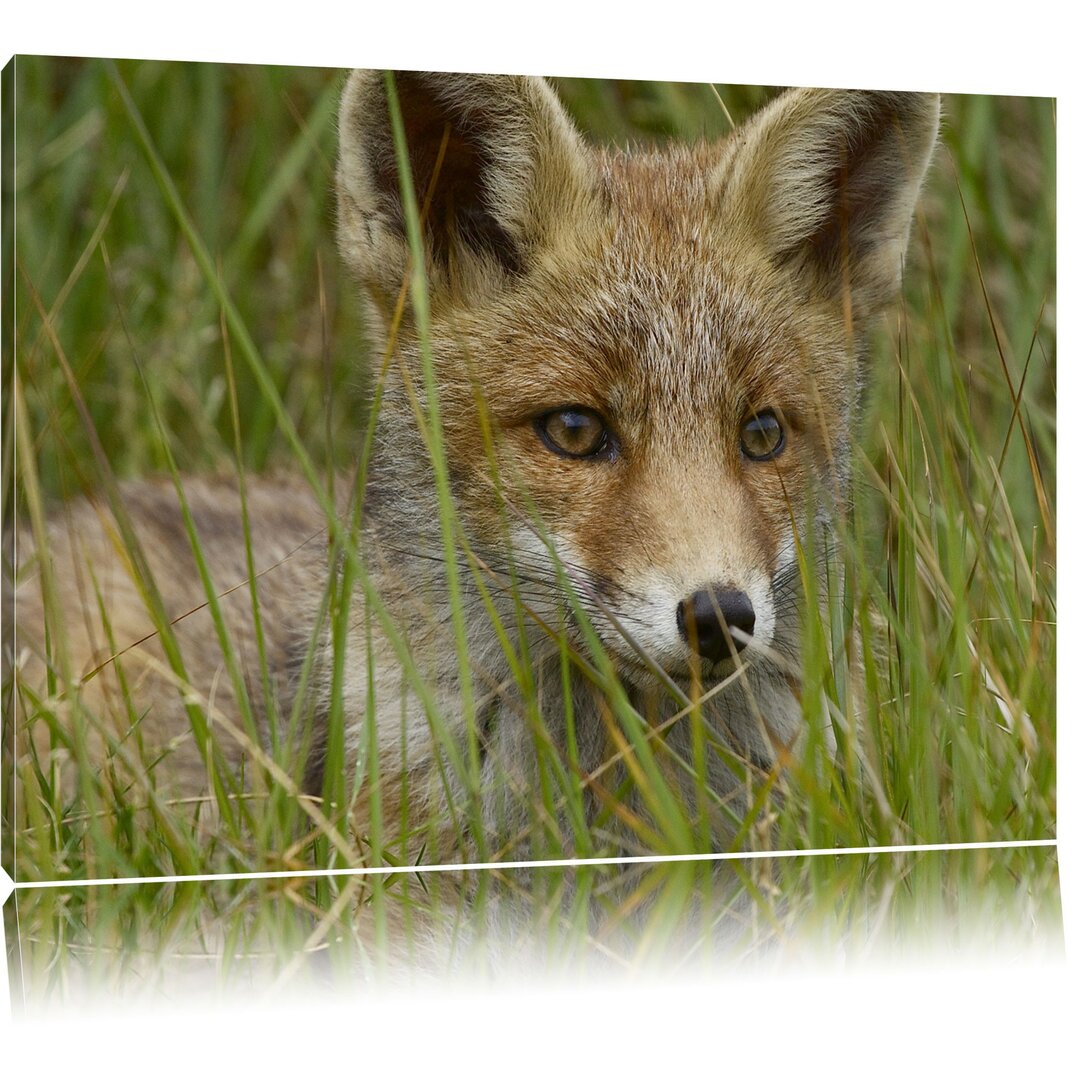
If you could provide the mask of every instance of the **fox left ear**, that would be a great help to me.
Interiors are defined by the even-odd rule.
[[[827,293],[849,301],[854,322],[878,311],[897,291],[916,200],[930,161],[938,132],[940,106],[937,94],[799,89],[779,96],[738,133],[715,178],[724,198],[721,213],[734,227],[762,240],[771,261],[806,276]]]
[[[587,186],[585,148],[551,88],[540,78],[399,71],[393,77],[415,196],[424,218],[423,238],[429,283],[436,301],[451,292],[471,296],[500,287],[523,272]],[[345,258],[385,312],[399,292],[408,260],[405,217],[384,72],[356,71],[348,79],[339,113],[338,237]]]

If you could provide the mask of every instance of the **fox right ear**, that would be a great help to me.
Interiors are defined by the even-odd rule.
[[[449,292],[468,296],[498,287],[527,268],[531,256],[584,188],[585,148],[550,87],[541,78],[398,72],[392,76],[402,118],[416,203],[423,213],[427,271],[433,296]],[[391,312],[406,275],[409,252],[384,72],[356,71],[348,78],[339,115],[338,236],[343,255],[385,313]]]
[[[726,216],[735,228],[763,245],[768,258],[830,295],[843,297],[856,323],[879,309],[897,289],[915,203],[937,139],[940,102],[935,94],[890,92],[797,89],[781,95],[741,129],[716,178],[723,191]]]

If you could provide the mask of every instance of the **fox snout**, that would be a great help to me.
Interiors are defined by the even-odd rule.
[[[699,590],[679,603],[676,610],[676,623],[679,634],[691,649],[700,656],[716,662],[731,658],[744,649],[752,636],[755,624],[755,612],[752,602],[745,592],[729,586],[711,586]]]

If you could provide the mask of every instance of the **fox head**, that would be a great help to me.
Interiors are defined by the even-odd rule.
[[[390,385],[379,421],[381,451],[398,467],[422,391],[420,323],[406,297],[411,254],[391,114],[398,113],[420,217],[430,315],[426,318],[452,489],[464,527],[480,543],[504,534],[509,503],[512,547],[525,559],[545,557],[544,535],[591,603],[597,630],[612,652],[633,670],[644,652],[670,672],[683,675],[700,662],[709,672],[789,645],[795,632],[796,534],[801,525],[845,497],[850,433],[868,328],[898,287],[915,201],[936,140],[940,104],[935,95],[802,89],[785,92],[721,144],[628,152],[587,147],[544,80],[523,77],[397,73],[392,111],[383,74],[357,71],[348,81],[340,113],[339,240],[345,258],[366,289],[376,345],[393,345]]]

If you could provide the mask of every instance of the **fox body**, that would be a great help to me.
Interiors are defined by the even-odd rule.
[[[364,485],[338,482],[337,512],[295,477],[248,480],[246,528],[235,483],[195,480],[184,486],[238,670],[226,664],[171,484],[142,482],[120,492],[141,556],[133,558],[111,515],[88,501],[53,516],[41,541],[51,563],[23,570],[18,611],[23,681],[44,685],[43,625],[49,592],[63,612],[64,675],[94,707],[126,688],[146,709],[136,732],[158,783],[196,794],[208,787],[204,753],[187,714],[194,701],[208,716],[210,740],[249,786],[281,738],[296,742],[272,777],[313,793],[323,788],[328,760],[356,780],[358,816],[377,787],[384,821],[400,820],[426,858],[527,855],[531,826],[543,817],[565,854],[575,854],[573,821],[543,808],[540,757],[551,752],[585,793],[591,820],[615,802],[646,818],[651,804],[611,699],[613,692],[663,743],[668,762],[697,763],[661,771],[673,788],[715,793],[707,835],[718,845],[726,813],[742,804],[748,770],[769,769],[803,732],[799,676],[800,545],[816,551],[847,496],[849,447],[868,332],[898,286],[914,205],[937,136],[938,98],[927,94],[789,90],[721,143],[628,152],[586,145],[543,80],[496,76],[355,72],[346,83],[339,120],[338,243],[365,296],[379,398]],[[124,727],[88,735],[92,755],[126,755],[132,745]],[[696,754],[687,703],[698,699],[709,752]],[[152,611],[170,619],[183,666],[165,652]],[[615,848],[643,852],[643,835],[610,826]],[[270,716],[304,718],[306,737],[271,730]],[[237,703],[246,696],[253,720],[245,729]],[[594,670],[607,663],[613,679],[599,686]]]

